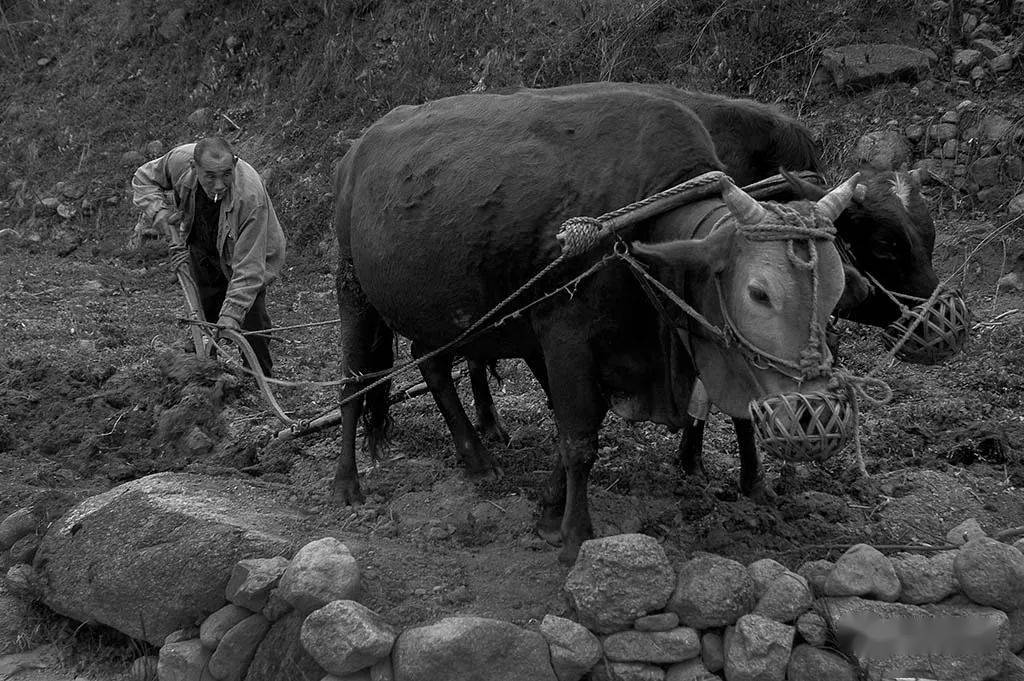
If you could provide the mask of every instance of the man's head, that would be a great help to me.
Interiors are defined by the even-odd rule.
[[[209,137],[201,140],[197,143],[194,149],[192,164],[195,169],[199,183],[207,195],[215,201],[219,201],[232,183],[235,164],[237,160],[228,144],[222,137]]]

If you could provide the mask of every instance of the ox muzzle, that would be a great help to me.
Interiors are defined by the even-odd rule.
[[[855,404],[846,393],[831,389],[807,393],[795,392],[781,394],[750,402],[748,408],[758,443],[763,451],[782,460],[795,462],[824,461],[836,455],[856,436],[857,418]]]
[[[901,305],[903,312],[900,318],[888,326],[883,333],[883,341],[888,349],[899,359],[911,363],[930,365],[939,363],[959,353],[965,346],[969,337],[973,319],[961,292],[942,288],[929,300],[914,299],[920,303],[911,308]]]

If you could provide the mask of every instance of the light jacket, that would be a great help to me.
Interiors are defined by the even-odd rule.
[[[220,203],[217,242],[220,266],[229,283],[220,315],[229,317],[240,323],[252,305],[260,290],[277,279],[283,266],[285,254],[285,237],[261,177],[248,163],[240,159],[236,163],[231,184]],[[164,207],[182,211],[183,217],[179,225],[186,242],[193,225],[195,213],[195,192],[198,185],[197,175],[191,164],[195,143],[177,146],[163,156],[146,163],[137,170],[132,179],[133,200],[151,219]],[[168,204],[172,196],[174,205]]]

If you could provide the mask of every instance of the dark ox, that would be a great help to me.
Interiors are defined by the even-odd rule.
[[[845,290],[834,314],[853,321],[883,327],[899,318],[900,310],[890,297],[866,278],[869,274],[888,291],[923,298],[929,297],[939,283],[931,263],[936,230],[922,193],[919,173],[887,171],[861,175],[866,188],[835,221],[838,237],[850,257],[844,258]],[[776,175],[780,170],[823,172],[819,149],[808,127],[768,105],[753,101],[683,90],[668,85],[625,83],[587,83],[561,88],[566,93],[619,90],[681,103],[695,112],[711,136],[729,175],[742,186]],[[744,418],[734,419],[741,461],[740,488],[747,494],[762,498],[767,494],[751,423]],[[469,370],[479,430],[488,438],[505,443],[509,440],[493,404],[484,366],[472,361]],[[678,457],[684,470],[691,474],[702,468],[701,450],[708,405],[699,384],[690,419],[683,425]],[[776,200],[819,199],[828,192],[822,187],[785,172],[788,182],[766,197]],[[535,368],[544,366],[538,358],[526,358],[543,386],[546,378]]]
[[[555,232],[568,216],[601,214],[721,166],[707,132],[690,110],[668,98],[612,87],[459,96],[394,110],[368,129],[338,165],[335,222],[339,246],[338,296],[342,323],[342,371],[353,378],[391,367],[393,332],[410,338],[417,357],[444,346],[560,254]],[[698,371],[713,401],[730,416],[744,417],[749,401],[778,393],[820,389],[823,377],[799,381],[778,371],[757,368],[738,349],[718,344],[707,335],[667,325],[625,264],[613,261],[578,283],[572,294],[560,293],[457,347],[457,352],[479,362],[509,357],[528,357],[545,376],[558,430],[560,461],[542,498],[541,532],[564,541],[563,559],[574,558],[582,541],[593,535],[586,492],[601,422],[609,407],[627,418],[681,426]],[[816,203],[761,204],[729,184],[722,199],[672,211],[630,228],[635,256],[648,263],[656,277],[719,327],[727,310],[738,331],[759,348],[793,363],[827,319],[844,286],[839,254],[830,239],[756,240],[747,235],[786,214],[790,220],[827,223],[845,207],[853,190],[852,180]],[[361,414],[372,454],[387,425],[387,384],[376,387],[362,399],[347,400],[361,385],[356,381],[342,388],[342,445],[333,491],[336,502],[357,503],[362,499],[355,463],[355,429]],[[421,363],[422,373],[454,438],[456,453],[470,474],[492,474],[496,467],[462,409],[450,375],[455,349]],[[609,253],[609,245],[576,256],[522,299],[554,289]],[[817,267],[799,270],[792,258],[810,258],[811,248],[817,250]],[[830,360],[826,349],[819,367],[827,372]],[[722,220],[703,220],[714,211]]]

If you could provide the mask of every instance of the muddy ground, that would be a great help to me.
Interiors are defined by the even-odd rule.
[[[566,573],[553,550],[531,533],[536,498],[553,460],[555,427],[540,390],[518,362],[503,362],[495,396],[513,441],[496,453],[506,474],[500,481],[476,485],[463,480],[443,425],[428,395],[395,405],[393,437],[387,461],[359,461],[370,504],[356,512],[331,506],[327,495],[336,449],[336,432],[319,433],[282,446],[267,444],[279,427],[250,380],[233,364],[198,360],[183,352],[182,299],[160,244],[129,252],[118,244],[126,234],[113,233],[106,241],[84,244],[64,255],[49,243],[0,242],[0,516],[30,504],[58,513],[72,501],[152,472],[182,470],[260,480],[287,501],[319,518],[324,531],[360,544],[368,603],[398,626],[415,625],[454,613],[492,616],[530,625],[549,613],[566,612],[560,589]],[[942,543],[949,527],[974,516],[991,532],[1024,525],[1024,408],[1024,343],[1020,292],[995,290],[998,276],[1013,269],[1022,234],[1011,226],[965,261],[965,256],[1003,222],[946,214],[938,220],[937,266],[943,276],[955,274],[978,321],[967,352],[937,367],[895,363],[877,370],[895,392],[891,404],[862,408],[862,439],[870,481],[858,481],[849,453],[824,466],[766,465],[780,498],[774,507],[757,506],[736,493],[737,461],[731,427],[720,415],[712,419],[707,436],[708,479],[685,478],[673,463],[677,436],[656,425],[630,425],[610,415],[601,435],[601,457],[591,478],[597,533],[644,532],[659,538],[673,560],[703,549],[746,561],[769,556],[793,568],[809,558],[836,557],[848,545],[862,541],[880,545]],[[268,298],[274,322],[286,326],[336,318],[331,264],[306,262],[289,269]],[[301,383],[336,379],[338,336],[335,324],[290,332],[274,346],[279,378]],[[294,415],[311,416],[332,408],[336,389],[328,385],[277,386],[281,400]],[[848,325],[843,353],[854,372],[867,374],[884,351],[877,331]],[[72,665],[98,667],[85,650],[98,635],[78,632],[70,639]],[[416,383],[415,374],[398,378],[399,387]]]

